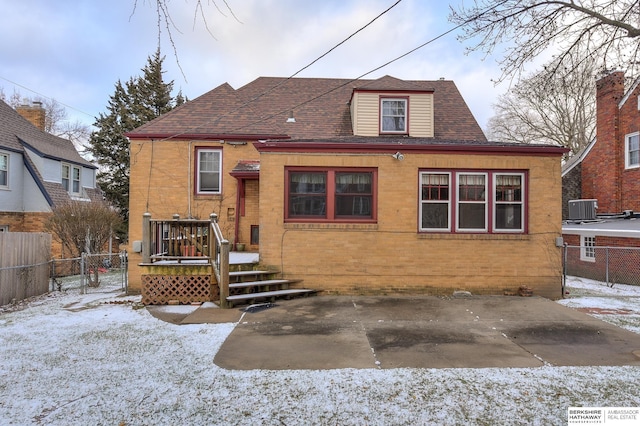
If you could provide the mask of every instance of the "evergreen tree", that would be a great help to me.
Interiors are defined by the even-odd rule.
[[[101,113],[94,124],[98,130],[92,132],[87,150],[93,157],[100,167],[97,177],[98,184],[103,191],[107,200],[118,209],[124,221],[128,221],[129,199],[129,143],[125,134],[167,112],[186,101],[180,92],[174,99],[171,94],[174,82],[164,83],[162,65],[164,59],[158,50],[153,56],[149,57],[141,77],[132,77],[124,85],[119,79],[115,86],[115,91],[109,100],[106,113]]]

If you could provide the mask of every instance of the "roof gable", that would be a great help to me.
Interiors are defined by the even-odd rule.
[[[2,100],[0,100],[0,147],[17,152],[23,152],[25,144],[40,156],[42,156],[71,162],[92,168],[97,168],[86,160],[81,157],[70,140],[58,137],[45,132],[39,129],[22,116]]]
[[[141,137],[168,138],[172,137],[195,138],[226,138],[265,139],[285,138],[302,139],[353,136],[349,103],[355,90],[380,90],[426,92],[434,92],[434,138],[453,140],[486,140],[485,136],[454,83],[446,80],[425,81],[415,80],[401,80],[388,75],[375,80],[317,78],[295,78],[261,77],[236,90],[226,83],[179,107],[127,134],[131,138]],[[290,116],[295,117],[295,122],[286,122]]]

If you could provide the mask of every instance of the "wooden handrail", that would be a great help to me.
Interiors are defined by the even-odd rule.
[[[229,295],[229,250],[230,252],[229,242],[223,235],[218,223],[218,216],[213,212],[210,216],[211,227],[215,242],[209,245],[213,251],[210,255],[213,270],[216,279],[219,285],[220,299],[220,308],[228,308],[227,298]]]

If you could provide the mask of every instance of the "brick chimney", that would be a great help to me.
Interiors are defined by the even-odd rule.
[[[619,104],[625,93],[625,77],[623,72],[618,71],[611,73],[596,81],[596,142],[582,165],[582,198],[593,198],[598,200],[598,213],[616,213],[621,211],[620,172],[624,167],[624,153],[620,131],[620,113]]]
[[[41,102],[34,101],[31,105],[23,105],[16,107],[16,110],[19,114],[41,130],[45,132],[45,125],[46,113],[43,107]]]

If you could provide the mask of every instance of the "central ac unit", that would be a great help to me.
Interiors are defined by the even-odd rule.
[[[595,199],[581,199],[579,200],[573,200],[569,201],[569,220],[596,220],[597,200]]]

